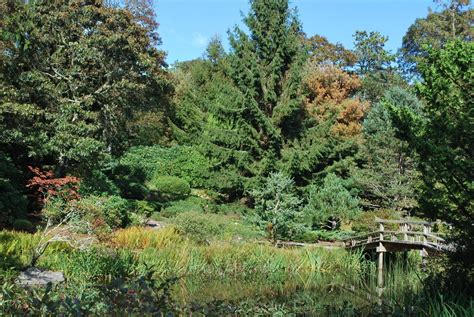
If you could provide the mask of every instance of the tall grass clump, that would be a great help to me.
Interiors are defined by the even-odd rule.
[[[168,227],[158,230],[145,229],[138,227],[132,227],[126,229],[120,230],[115,233],[112,239],[112,243],[117,247],[132,249],[139,249],[152,248],[161,249],[171,247],[175,245],[183,243],[183,237],[178,234],[177,230],[173,227]]]
[[[346,276],[357,277],[361,275],[360,255],[348,253],[344,250],[328,250],[320,248],[303,248],[293,249],[277,248],[272,245],[252,242],[214,241],[206,245],[180,236],[175,229],[170,227],[156,231],[138,228],[131,228],[122,230],[116,233],[113,239],[113,245],[117,247],[138,250],[137,255],[140,263],[149,267],[153,267],[155,272],[162,277],[170,276],[195,275],[214,277],[225,277],[252,278],[257,274],[270,276],[275,274],[290,275],[313,275],[313,277],[330,276],[335,279],[340,276],[341,281]]]
[[[21,270],[31,263],[31,260],[33,256],[34,250],[41,238],[40,234],[32,234],[23,232],[9,231],[0,231],[0,270]],[[60,242],[53,242],[47,248],[43,256],[47,257],[65,250],[70,249],[67,244]]]

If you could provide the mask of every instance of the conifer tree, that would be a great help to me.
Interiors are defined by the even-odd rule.
[[[235,84],[244,96],[243,115],[240,124],[244,125],[243,129],[247,131],[248,138],[256,138],[258,142],[249,141],[242,144],[243,148],[251,152],[256,159],[279,157],[281,149],[285,139],[295,137],[298,133],[298,127],[300,123],[302,105],[299,93],[299,88],[301,80],[300,76],[305,57],[300,23],[297,18],[295,11],[291,10],[287,0],[252,0],[250,4],[251,8],[249,13],[243,20],[249,31],[249,35],[237,27],[230,34],[230,41],[232,48],[232,54],[231,63],[232,67],[231,76]]]

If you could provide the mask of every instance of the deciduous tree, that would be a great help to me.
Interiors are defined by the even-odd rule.
[[[0,117],[3,130],[2,146],[12,149],[22,147],[29,156],[52,159],[61,174],[67,168],[78,168],[97,163],[104,154],[118,154],[129,142],[129,125],[141,111],[167,112],[167,94],[171,89],[163,64],[163,53],[155,48],[146,27],[136,21],[135,16],[127,10],[103,6],[94,2],[72,1],[54,2],[43,1],[31,6],[18,6],[13,13],[2,21],[2,75]]]
[[[401,63],[406,74],[412,76],[419,76],[420,74],[417,66],[422,60],[428,56],[429,48],[436,49],[442,48],[447,42],[455,39],[459,39],[465,41],[471,41],[474,37],[474,33],[472,25],[474,18],[474,10],[470,6],[471,0],[451,0],[447,1],[437,1],[441,6],[440,10],[436,11],[430,10],[426,18],[418,18],[409,28],[403,39],[402,46],[400,50],[401,56]]]

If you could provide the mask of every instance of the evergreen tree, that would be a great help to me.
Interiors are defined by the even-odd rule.
[[[256,173],[253,169],[253,161],[249,153],[243,149],[248,136],[245,125],[241,124],[243,104],[243,96],[229,77],[229,65],[228,58],[219,41],[213,39],[208,47],[205,58],[179,64],[175,74],[177,82],[175,100],[176,108],[174,121],[176,125],[175,134],[179,141],[195,145],[207,157],[212,166],[208,186],[213,189],[227,195],[228,200],[243,196],[246,179]]]
[[[389,108],[395,108],[399,109],[406,108],[416,113],[420,113],[421,104],[415,96],[400,88],[393,88],[386,93],[383,101],[376,103],[369,112],[363,124],[364,141],[357,156],[364,162],[361,167],[354,168],[351,172],[356,184],[360,189],[364,207],[370,209],[388,209],[409,212],[416,206],[416,184],[419,176],[413,160],[408,154],[409,150],[407,142],[396,138],[396,129],[392,123]]]
[[[230,35],[232,50],[227,56],[218,38],[214,39],[210,42],[203,59],[180,64],[176,73],[178,79],[176,104],[177,110],[177,131],[188,142],[197,144],[213,164],[215,175],[209,179],[216,181],[211,187],[227,194],[229,198],[240,197],[248,189],[258,182],[258,178],[263,177],[273,170],[285,142],[299,134],[302,116],[302,100],[300,96],[301,71],[305,57],[299,23],[296,17],[296,13],[291,11],[287,1],[275,1],[259,0],[252,1],[250,13],[244,20],[249,29],[249,35],[237,28]]]
[[[255,209],[260,219],[260,224],[266,227],[269,233],[271,239],[275,242],[279,239],[284,238],[291,238],[298,231],[298,226],[296,222],[299,212],[299,208],[301,201],[295,193],[294,183],[292,179],[281,173],[271,173],[269,177],[264,182],[261,187],[253,191],[252,195],[255,201]]]
[[[260,160],[265,157],[272,161],[280,156],[280,152],[285,139],[298,136],[301,117],[302,105],[299,90],[301,79],[301,73],[305,57],[302,39],[301,26],[294,11],[290,10],[288,0],[252,0],[250,3],[251,9],[244,21],[249,30],[249,34],[236,27],[230,35],[230,42],[232,47],[231,66],[231,78],[244,97],[242,117],[239,123],[249,139],[242,144],[242,149],[249,151],[255,159]]]
[[[472,282],[474,266],[474,229],[473,222],[474,216],[473,189],[474,169],[473,134],[474,130],[472,112],[474,108],[473,100],[474,80],[474,43],[457,40],[446,44],[442,50],[431,50],[428,56],[419,66],[424,81],[417,86],[419,94],[427,102],[423,109],[423,117],[405,108],[393,110],[400,135],[407,140],[411,148],[416,152],[423,182],[420,198],[421,209],[429,216],[443,220],[453,225],[458,251],[453,258],[461,265],[452,267],[464,271]],[[465,276],[455,272],[455,276]]]
[[[311,185],[309,191],[308,204],[303,208],[303,213],[313,227],[325,229],[335,230],[340,222],[346,222],[355,218],[360,213],[359,203],[359,199],[351,194],[344,186],[344,180],[332,173],[325,177],[321,186]]]

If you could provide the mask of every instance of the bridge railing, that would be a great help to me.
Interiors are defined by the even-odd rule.
[[[379,230],[343,240],[344,246],[350,248],[355,248],[370,244],[375,244],[379,242],[398,242],[406,244],[421,244],[441,249],[446,246],[446,241],[437,234],[433,234],[431,231],[431,227],[433,223],[424,221],[404,220],[386,220],[377,218],[375,222],[379,224]],[[398,230],[385,230],[385,225],[389,224],[391,225],[395,224],[398,225]]]

